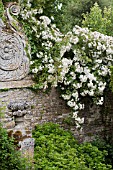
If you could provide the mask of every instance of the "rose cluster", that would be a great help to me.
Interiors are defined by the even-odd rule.
[[[73,30],[64,35],[56,27],[52,22],[52,15],[51,19],[43,15],[43,9],[36,10],[31,8],[30,0],[20,13],[25,23],[26,20],[31,29],[32,40],[30,41],[31,45],[31,53],[32,57],[31,66],[31,71],[34,75],[37,82],[37,85],[33,88],[47,89],[50,85],[55,87],[60,86],[62,95],[63,99],[67,101],[67,105],[71,107],[73,112],[73,117],[75,118],[78,128],[80,123],[84,123],[84,118],[80,119],[78,116],[79,111],[84,108],[84,103],[81,103],[81,98],[85,96],[90,96],[98,105],[102,105],[104,101],[103,93],[109,82],[110,71],[110,67],[113,63],[113,37],[102,34],[98,32],[92,32],[88,29],[77,26],[74,27]]]

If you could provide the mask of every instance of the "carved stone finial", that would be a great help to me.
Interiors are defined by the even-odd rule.
[[[18,15],[20,12],[20,7],[18,5],[14,4],[12,4],[11,6],[10,4],[9,10],[10,8],[10,13],[14,15]]]
[[[22,32],[22,28],[19,23],[17,19],[13,17],[13,15],[16,16],[20,13],[20,6],[15,2],[9,2],[5,4],[5,12],[7,19],[7,26],[10,27],[11,30],[15,32],[18,32],[19,35],[20,29]]]

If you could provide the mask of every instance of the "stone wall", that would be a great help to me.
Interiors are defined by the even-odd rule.
[[[109,141],[111,141],[112,144],[113,140],[113,93],[109,91],[106,91],[105,96],[105,100],[104,105],[102,109],[102,119],[104,126],[104,138]]]
[[[0,94],[0,100],[1,106],[4,106],[5,110],[5,114],[3,118],[2,117],[2,122],[4,122],[4,127],[7,128],[10,135],[13,134],[13,135],[17,140],[18,141],[22,141],[23,139],[32,137],[32,130],[34,129],[35,125],[40,124],[47,122],[51,122],[60,124],[64,129],[68,130],[68,129],[72,131],[74,135],[80,142],[85,141],[91,141],[95,136],[100,135],[104,136],[105,138],[105,132],[110,130],[109,127],[112,128],[112,123],[111,119],[112,115],[112,111],[113,107],[112,106],[111,113],[108,118],[106,118],[106,114],[102,111],[106,112],[104,111],[108,108],[106,106],[107,105],[112,102],[110,101],[106,98],[105,107],[106,109],[103,109],[103,107],[100,107],[92,104],[91,99],[87,98],[83,99],[85,103],[85,108],[84,110],[80,112],[79,116],[85,118],[85,122],[82,126],[82,130],[77,129],[76,126],[74,119],[72,118],[71,111],[66,105],[65,101],[64,100],[60,98],[60,95],[57,89],[53,88],[52,90],[47,93],[45,93],[41,91],[33,91],[29,89],[25,88],[20,88],[22,89],[10,89],[7,91],[1,91]]]
[[[61,99],[60,99],[58,94],[55,89],[52,89],[51,92],[47,93],[41,92],[42,91],[35,92],[37,91],[33,92],[32,90],[26,88],[22,88],[20,89],[9,89],[11,90],[1,92],[0,95],[1,102],[1,106],[4,106],[5,110],[5,115],[3,119],[2,118],[2,123],[4,120],[4,127],[5,127],[9,130],[7,131],[12,131],[12,130],[16,132],[18,130],[22,132],[22,135],[31,135],[31,131],[37,123],[38,124],[39,124],[50,121],[53,122],[61,123],[65,117],[69,115],[70,111],[66,106],[64,101]]]

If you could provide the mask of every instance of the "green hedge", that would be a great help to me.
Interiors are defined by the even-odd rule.
[[[92,170],[109,170],[111,169],[111,165],[106,165],[105,158],[106,154],[107,156],[107,151],[104,150],[102,151],[99,150],[98,147],[94,146],[90,143],[78,144],[77,142],[70,132],[65,131],[56,124],[51,123],[47,123],[43,125],[38,125],[33,132],[33,136],[35,139],[35,154],[34,158],[35,164],[35,169],[42,170]]]

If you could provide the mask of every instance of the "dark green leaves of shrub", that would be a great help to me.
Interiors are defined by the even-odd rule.
[[[106,165],[105,160],[105,156],[107,153],[107,151],[102,151],[98,150],[98,148],[89,143],[79,144],[77,142],[70,132],[65,131],[56,124],[50,123],[45,123],[47,124],[35,126],[37,127],[36,128],[33,133],[33,137],[35,138],[35,157],[34,155],[35,163],[35,168],[39,170],[89,170],[110,170],[111,166],[110,165]]]
[[[1,125],[0,126],[0,170],[25,170],[25,164],[22,158],[20,158],[19,151],[17,151],[16,152],[15,147],[12,140],[8,138],[8,136],[6,130],[3,129]]]

